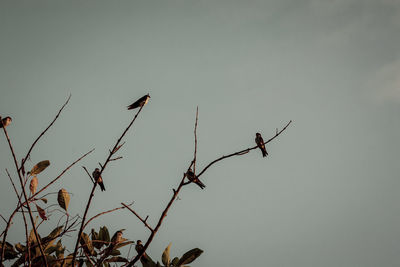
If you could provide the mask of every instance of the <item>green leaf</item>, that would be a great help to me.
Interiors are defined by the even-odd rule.
[[[100,228],[99,235],[99,239],[102,241],[106,242],[110,242],[110,236],[108,230],[106,226],[104,226]]]
[[[182,265],[191,263],[192,262],[204,252],[202,250],[198,248],[193,248],[195,249],[190,250],[184,254],[181,258],[178,263],[178,265]]]
[[[42,161],[38,163],[34,166],[30,172],[30,174],[31,176],[36,175],[40,173],[50,165],[50,164],[49,160],[46,160]]]
[[[174,266],[178,267],[178,265],[177,265],[179,261],[179,259],[180,258],[176,257],[172,260],[171,264]]]
[[[70,196],[68,192],[63,188],[59,190],[58,195],[58,199],[57,197],[58,203],[63,209],[67,211],[70,200]]]
[[[99,242],[97,241],[101,240],[98,233],[92,228],[91,231],[91,235],[93,246],[97,249],[101,249],[101,248],[104,244],[103,242]]]
[[[169,243],[169,244],[165,249],[162,255],[162,260],[163,264],[164,264],[168,267],[170,263],[170,248],[172,243]]]

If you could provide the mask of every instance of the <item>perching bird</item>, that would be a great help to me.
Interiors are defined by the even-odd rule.
[[[120,230],[116,232],[111,239],[111,244],[115,246],[116,245],[122,241],[122,231]]]
[[[256,133],[256,136],[255,141],[257,145],[260,149],[262,152],[263,157],[266,157],[268,154],[265,147],[264,141],[260,133]]]
[[[105,191],[105,189],[102,178],[100,175],[100,172],[99,168],[97,168],[93,171],[92,175],[96,182],[98,182],[99,185],[101,189],[101,191]]]
[[[147,104],[149,100],[150,97],[148,93],[147,95],[144,96],[139,99],[127,107],[128,110],[134,109],[140,107],[141,107]]]
[[[123,229],[116,232],[111,239],[110,245],[106,248],[104,254],[101,259],[100,262],[104,261],[113,251],[113,250],[117,248],[117,245],[123,241],[122,235],[122,231],[125,229]]]
[[[0,124],[0,128],[7,127],[12,121],[11,117],[8,116],[2,119]]]
[[[137,240],[136,244],[135,249],[136,250],[139,255],[140,252],[141,254],[144,249],[144,247],[141,240]],[[148,259],[146,253],[144,252],[141,258],[142,261],[146,263],[147,261],[148,263]]]
[[[193,182],[198,185],[201,189],[204,189],[206,187],[195,175],[192,170],[193,169],[189,169],[187,173],[186,172],[186,177],[192,182]]]

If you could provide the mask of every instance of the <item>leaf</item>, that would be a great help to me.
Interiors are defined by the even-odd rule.
[[[91,231],[91,235],[92,241],[93,246],[97,249],[99,249],[105,244],[102,242],[97,242],[100,240],[99,235],[92,227]]]
[[[18,253],[19,252],[15,251],[13,245],[8,242],[6,242],[5,245],[5,250],[4,259],[8,260],[9,259],[13,259],[17,257]],[[2,246],[0,243],[0,248],[1,250]]]
[[[177,265],[179,261],[179,259],[180,258],[176,257],[172,260],[171,264],[174,266],[179,266]]]
[[[193,248],[195,249],[190,250],[184,254],[181,258],[178,263],[178,267],[180,265],[188,264],[192,262],[204,252],[202,250],[198,248]]]
[[[35,176],[31,179],[30,186],[30,191],[33,196],[36,192],[38,184],[38,180],[36,176]]]
[[[92,255],[94,255],[94,249],[91,241],[89,237],[86,233],[83,233],[81,234],[80,243],[83,247],[83,248],[87,254]]]
[[[164,265],[169,266],[170,262],[170,248],[172,243],[169,243],[169,244],[165,249],[162,255],[162,262]]]
[[[50,245],[52,246],[48,246],[45,250],[45,253],[48,254],[50,254],[56,251],[57,250],[57,246],[55,245]]]
[[[39,206],[36,204],[36,207],[40,217],[44,220],[47,220],[48,218],[47,219],[46,214],[45,210],[44,210]]]
[[[48,201],[46,198],[40,198],[42,199],[38,199],[44,202],[46,205]]]
[[[50,164],[49,160],[46,160],[42,161],[38,163],[34,166],[30,172],[30,174],[31,176],[36,175],[40,173],[50,165]]]
[[[110,254],[110,255],[114,256],[118,256],[122,254],[121,253],[119,250],[112,250]]]
[[[110,236],[108,230],[106,226],[104,226],[100,228],[99,237],[100,240],[106,242],[110,242]]]
[[[66,211],[67,211],[70,200],[70,196],[68,192],[63,188],[61,189],[60,189],[58,193],[58,198],[57,198],[59,206],[61,207]]]
[[[17,243],[16,245],[15,243],[15,247],[18,252],[22,252],[25,251],[25,245],[24,247],[21,243]]]
[[[116,245],[115,248],[116,249],[120,248],[129,244],[133,244],[135,242],[131,241],[125,241],[127,242],[123,242]]]

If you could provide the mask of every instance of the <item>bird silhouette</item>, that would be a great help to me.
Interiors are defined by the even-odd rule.
[[[140,98],[136,101],[127,107],[128,110],[131,110],[136,108],[141,107],[147,104],[149,100],[150,97],[149,94],[146,95]]]
[[[99,168],[97,168],[93,171],[92,175],[95,180],[99,185],[101,189],[101,191],[105,191],[105,189],[102,178],[100,175],[100,171]]]
[[[265,147],[264,141],[260,133],[256,133],[256,136],[255,141],[257,145],[260,149],[262,152],[263,157],[266,157],[268,154]]]
[[[12,121],[11,117],[8,116],[2,119],[0,124],[0,128],[7,127]]]
[[[196,184],[202,189],[204,189],[206,186],[199,180],[197,176],[195,176],[195,175],[191,168],[190,168],[186,174],[186,177],[192,182]]]

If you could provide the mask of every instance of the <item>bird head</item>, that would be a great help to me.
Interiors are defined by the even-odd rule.
[[[258,137],[262,135],[260,133],[256,133],[257,138]]]

